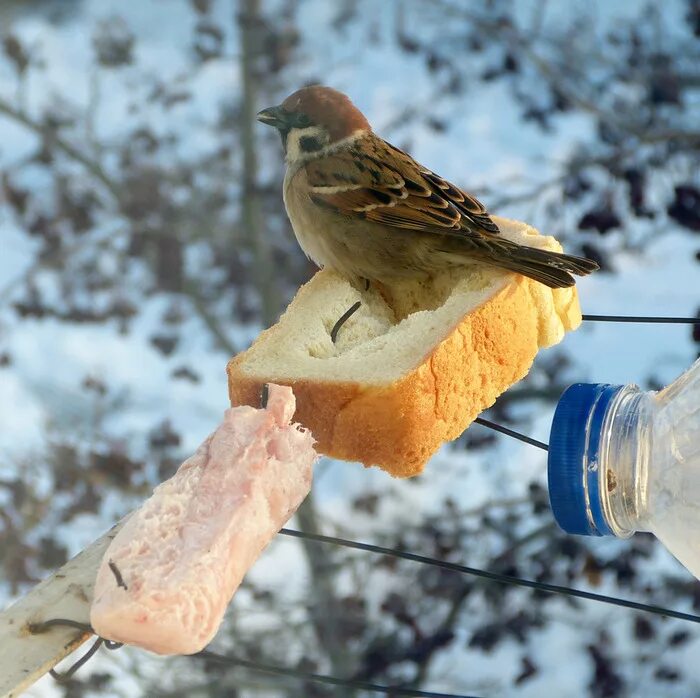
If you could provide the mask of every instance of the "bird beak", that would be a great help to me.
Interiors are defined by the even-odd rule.
[[[264,109],[256,115],[257,120],[264,124],[272,126],[278,129],[285,129],[288,125],[288,115],[281,106],[276,106]]]

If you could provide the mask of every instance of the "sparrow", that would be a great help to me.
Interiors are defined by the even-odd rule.
[[[277,129],[281,135],[287,167],[283,187],[285,207],[297,239],[305,254],[320,267],[329,267],[355,283],[360,281],[385,283],[397,278],[430,277],[449,267],[483,263],[524,275],[553,288],[574,286],[572,274],[585,275],[599,268],[593,260],[521,245],[506,239],[479,200],[425,167],[405,152],[376,135],[365,117],[344,94],[329,87],[315,85],[297,90],[279,105],[259,111],[256,119]]]

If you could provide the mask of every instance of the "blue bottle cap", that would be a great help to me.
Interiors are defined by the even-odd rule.
[[[550,503],[557,523],[567,533],[586,535],[611,535],[612,531],[606,521],[601,505],[599,490],[599,447],[605,413],[611,400],[624,387],[617,385],[580,383],[571,386],[562,394],[555,411],[550,436],[548,458],[548,482]]]

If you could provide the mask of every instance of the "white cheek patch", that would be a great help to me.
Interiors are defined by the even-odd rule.
[[[298,159],[310,155],[309,151],[303,149],[301,145],[302,139],[312,139],[318,142],[320,146],[318,150],[322,150],[328,144],[329,138],[328,132],[324,129],[318,126],[311,126],[304,128],[292,128],[287,135],[286,144],[286,158],[288,162],[293,162]]]
[[[348,136],[332,143],[329,142],[329,135],[325,130],[317,126],[300,129],[292,129],[287,133],[285,143],[285,159],[292,172],[305,162],[339,151],[355,142],[367,134],[367,129],[358,129]],[[308,152],[303,150],[301,146],[301,140],[305,137],[316,138],[320,137],[325,145],[318,150]],[[399,185],[403,187],[403,179]],[[392,187],[400,186],[393,183]]]

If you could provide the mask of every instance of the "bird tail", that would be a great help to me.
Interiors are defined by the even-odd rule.
[[[484,260],[496,266],[521,274],[553,288],[570,287],[576,285],[572,274],[584,276],[598,269],[599,265],[592,260],[585,258],[522,245],[502,238],[495,240],[481,238],[473,251],[473,256]]]

